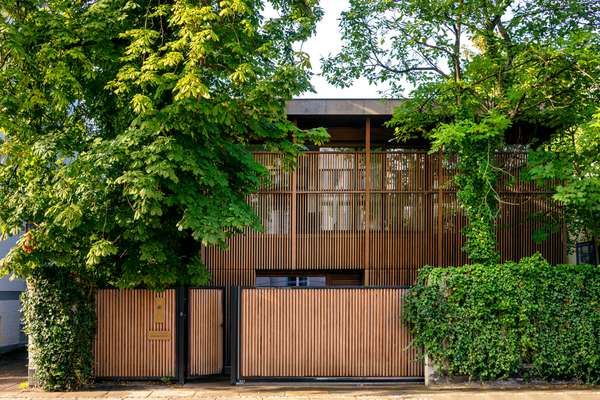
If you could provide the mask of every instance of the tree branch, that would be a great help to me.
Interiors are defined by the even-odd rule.
[[[446,78],[450,75],[444,72],[427,56],[423,53],[419,51],[418,50],[418,54],[440,75]]]
[[[370,66],[374,67],[378,66],[388,71],[398,75],[405,74],[410,72],[419,71],[429,71],[441,73],[436,67],[422,66],[406,67],[408,68],[400,69],[394,68],[381,62],[378,58],[372,59],[373,63]]]
[[[440,46],[436,44],[430,44],[425,41],[421,41],[416,39],[414,36],[409,33],[405,27],[403,27],[399,24],[398,23],[397,29],[401,31],[403,35],[407,36],[407,37],[415,43],[431,49],[437,50],[443,52],[448,55],[452,57],[452,51],[444,47]]]
[[[399,69],[391,67],[387,64],[382,61],[379,57],[378,51],[378,47],[373,43],[373,39],[375,36],[367,20],[364,25],[369,34],[368,42],[375,64],[384,69],[388,71],[399,75],[404,74],[411,72],[418,71],[429,71],[436,72],[442,76],[446,76],[439,68],[427,60],[430,65],[429,67],[417,66],[412,67],[408,67],[404,69]]]

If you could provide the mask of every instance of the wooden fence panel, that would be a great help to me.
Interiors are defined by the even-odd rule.
[[[94,368],[95,376],[101,378],[147,378],[174,377],[176,373],[175,346],[175,290],[169,290],[158,292],[147,290],[131,290],[103,289],[98,291],[96,296],[97,330],[94,346],[95,363]]]
[[[223,308],[223,289],[190,289],[189,294],[189,376],[200,376],[220,374],[223,370],[224,345],[223,328],[224,319]]]
[[[277,377],[358,377],[389,378],[410,377],[419,378],[423,376],[423,363],[417,359],[415,349],[409,346],[411,339],[408,329],[402,321],[402,297],[407,290],[398,288],[315,289],[291,289],[257,288],[242,290],[240,332],[241,340],[240,370],[242,378]]]

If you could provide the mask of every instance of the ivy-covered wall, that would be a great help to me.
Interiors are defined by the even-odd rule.
[[[58,268],[49,265],[42,269],[37,269],[35,274],[28,279],[28,290],[22,296],[25,330],[29,337],[29,368],[34,370],[33,376],[30,375],[30,383],[49,391],[66,390],[74,390],[80,388],[91,381],[93,364],[92,344],[95,333],[96,316],[91,288],[76,276]]]
[[[546,380],[573,380],[589,383],[600,383],[600,266],[582,265],[550,265],[539,254],[516,262],[492,265],[473,265],[450,268],[426,268],[421,271],[418,281],[406,299],[406,317],[415,336],[415,345],[425,348],[431,362],[438,372],[450,376],[467,376],[475,380],[489,380],[517,377]]]

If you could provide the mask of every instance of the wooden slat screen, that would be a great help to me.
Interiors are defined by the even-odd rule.
[[[189,289],[189,376],[201,376],[218,374],[222,372],[224,358],[223,349],[223,325],[224,321],[223,306],[223,290],[219,289],[210,289],[199,288],[199,289]]]
[[[97,331],[94,345],[95,364],[94,364],[95,377],[128,378],[155,377],[174,377],[176,373],[175,354],[175,290],[156,292],[148,290],[132,290],[100,289],[96,295]]]
[[[366,152],[346,151],[306,152],[299,157],[297,170],[289,173],[282,167],[280,155],[270,153],[256,153],[256,159],[268,166],[273,179],[248,199],[263,221],[264,233],[249,231],[230,239],[228,251],[206,247],[202,252],[204,261],[214,275],[214,284],[254,284],[256,270],[364,269],[366,285],[401,285],[414,283],[419,268],[425,265],[452,266],[469,262],[462,250],[463,242],[462,230],[467,221],[456,199],[456,189],[451,181],[457,166],[456,159],[418,151],[370,152],[370,168],[366,166]],[[537,187],[534,183],[521,180],[519,175],[527,160],[526,153],[511,152],[496,154],[497,163],[505,172],[499,178],[497,189],[503,200],[498,228],[498,246],[504,260],[516,260],[539,251],[552,263],[564,262],[564,232],[553,232],[547,240],[539,245],[532,242],[531,233],[541,226],[535,215],[550,218],[557,215],[558,208],[550,199],[547,188]]]
[[[365,238],[364,225],[364,195],[357,194],[337,193],[305,194],[298,194],[297,266],[298,269],[319,269],[325,266],[334,269],[354,269],[364,263],[364,242]],[[279,264],[282,269],[290,269],[292,265]]]
[[[257,232],[249,228],[242,233],[231,238],[228,242],[228,250],[225,251],[215,247],[203,248],[202,255],[207,265],[220,264],[220,269],[212,271],[214,276],[213,284],[220,285],[221,283],[254,284],[255,270],[258,265],[264,268],[278,269],[283,265],[290,265],[292,260],[291,235],[291,175],[284,167],[281,155],[276,153],[256,153],[254,157],[270,171],[270,177],[259,189],[257,194],[250,196],[248,200],[260,217],[265,233]]]
[[[408,329],[402,321],[402,298],[406,289],[392,288],[337,289],[291,289],[258,288],[241,290],[241,375],[246,378],[273,377],[423,377],[423,363],[416,358],[416,350],[409,346],[411,339]]]

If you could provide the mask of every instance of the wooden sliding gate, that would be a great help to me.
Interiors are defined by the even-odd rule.
[[[236,319],[240,325],[236,327],[238,338],[233,347],[232,382],[241,382],[245,380],[282,378],[387,379],[423,380],[423,363],[417,357],[416,350],[410,346],[411,336],[402,319],[402,299],[407,289],[398,287],[378,288],[244,288],[233,295],[239,298]]]
[[[198,377],[223,373],[223,290],[210,288],[192,288],[187,291],[183,289],[166,291],[102,289],[98,291],[96,296],[97,330],[94,346],[94,370],[96,378],[123,379],[149,379],[176,378],[181,382],[187,377]]]

